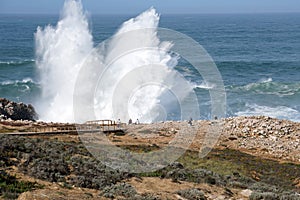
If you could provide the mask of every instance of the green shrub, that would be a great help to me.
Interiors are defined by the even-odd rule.
[[[24,192],[39,188],[42,188],[42,186],[34,182],[18,181],[16,177],[8,174],[5,171],[1,170],[0,171],[0,196],[2,196],[6,199],[16,199],[19,195],[20,194]]]
[[[101,196],[108,198],[114,198],[120,196],[124,197],[128,199],[129,198],[133,198],[137,193],[134,187],[131,185],[127,183],[120,183],[110,186],[104,188],[100,195]]]
[[[256,192],[252,192],[252,193],[249,198],[251,200],[280,200],[279,197],[280,196],[276,194],[271,192],[266,192],[262,193]]]
[[[189,200],[205,200],[207,199],[204,194],[201,190],[194,188],[190,188],[192,189],[181,190],[177,191],[177,195],[178,194],[183,197]]]

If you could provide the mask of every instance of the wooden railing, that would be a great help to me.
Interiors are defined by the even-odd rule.
[[[87,121],[86,123],[82,124],[46,124],[46,123],[41,125],[41,124],[32,125],[26,132],[16,132],[13,134],[20,134],[24,135],[29,134],[27,135],[47,134],[68,133],[76,133],[76,134],[80,132],[82,133],[87,132],[95,132],[100,131],[105,133],[116,132],[124,132],[121,127],[122,126],[121,124],[117,124],[115,121],[111,120],[97,120],[93,121]]]

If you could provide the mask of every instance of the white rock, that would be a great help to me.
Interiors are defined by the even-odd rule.
[[[250,195],[251,195],[253,191],[252,191],[248,189],[244,189],[246,190],[243,190],[239,193],[243,196],[246,197],[250,197]]]

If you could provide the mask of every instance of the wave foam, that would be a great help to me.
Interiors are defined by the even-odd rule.
[[[207,90],[212,89],[216,86],[215,85],[207,83],[207,82],[204,81],[199,84],[194,84],[194,88],[206,89]]]
[[[262,106],[255,104],[246,104],[247,110],[237,112],[236,115],[241,116],[267,116],[275,118],[284,119],[288,119],[292,121],[300,122],[300,111],[297,110],[289,107],[283,106],[270,107],[266,106]]]
[[[36,61],[33,59],[26,59],[24,60],[10,61],[0,61],[0,64],[11,65],[20,65],[30,63],[32,63]]]
[[[229,86],[229,90],[231,90],[234,92],[240,92],[238,91],[258,94],[271,95],[275,95],[279,97],[290,96],[292,96],[300,93],[300,82],[290,83],[285,83],[275,82],[270,78],[268,79],[263,79],[255,83],[251,83],[243,86]]]
[[[30,78],[25,78],[21,80],[8,80],[1,82],[0,81],[0,85],[14,85],[18,84],[22,83],[20,84],[25,84],[29,83],[38,84]]]

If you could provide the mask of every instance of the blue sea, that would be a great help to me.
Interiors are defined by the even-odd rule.
[[[220,14],[186,15],[165,15],[161,13],[160,27],[172,29],[188,35],[204,47],[214,60],[220,72],[225,85],[227,100],[227,116],[252,115],[263,115],[296,121],[300,121],[300,14]],[[44,27],[49,24],[55,25],[59,19],[59,16],[49,15],[0,15],[0,96],[16,101],[20,101],[35,105],[39,98],[41,92],[41,88],[37,73],[35,53],[34,34],[39,26]],[[124,15],[91,15],[89,21],[94,43],[97,44],[113,35],[122,23],[134,16]],[[200,105],[202,112],[201,119],[209,118],[209,111],[206,107],[209,103],[210,99],[206,88],[196,87],[195,91],[201,100]],[[191,75],[191,82],[197,84],[201,77]],[[179,66],[187,66],[190,65],[183,60],[179,62]]]

